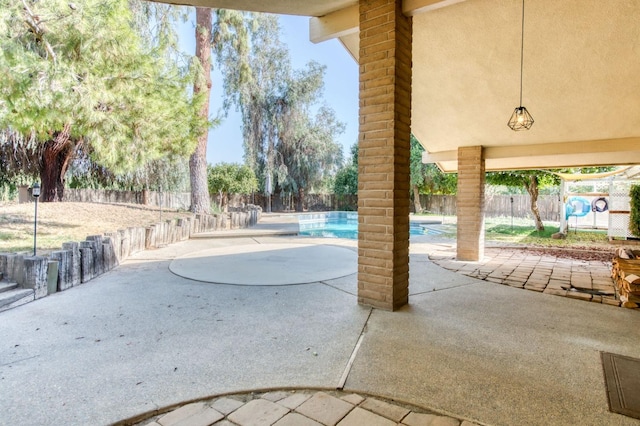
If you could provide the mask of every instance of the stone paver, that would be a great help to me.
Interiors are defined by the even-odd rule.
[[[455,260],[455,253],[450,248],[443,252],[429,253],[429,259],[443,268],[475,278],[490,282],[542,293],[592,302],[620,306],[619,301],[615,301],[615,287],[610,275],[610,267],[607,263],[599,261],[586,261],[574,259],[524,253],[512,248],[489,248],[485,250],[485,258],[478,262],[467,262]],[[594,296],[593,292],[600,293]],[[446,255],[447,250],[450,254]]]
[[[212,403],[212,408],[213,408],[225,415],[227,415],[231,413],[245,404],[244,403],[230,398],[221,398]]]
[[[402,424],[408,426],[427,426],[431,425],[432,421],[436,419],[439,416],[432,414],[416,413],[411,412],[402,420]]]
[[[199,414],[207,409],[207,406],[201,402],[197,402],[199,403],[194,403],[183,406],[176,410],[162,417],[158,421],[158,423],[163,426],[174,426],[178,425],[186,419]],[[217,420],[219,420],[224,416],[222,416]]]
[[[224,418],[224,415],[212,408],[205,408],[205,409],[193,415],[183,419],[174,424],[174,426],[208,426]]]
[[[302,389],[293,391],[274,391],[261,394],[255,393],[216,397],[207,401],[188,404],[162,415],[137,423],[140,426],[254,426],[392,426],[396,425],[411,426],[459,426],[476,426],[474,423],[436,414],[428,410],[355,393],[346,393],[339,391],[319,391]]]
[[[361,404],[361,408],[365,409],[385,417],[395,422],[399,422],[411,411],[405,408],[372,398],[368,398]]]
[[[281,405],[292,410],[296,408],[309,399],[312,396],[307,394],[301,393],[295,393],[277,402]]]
[[[364,402],[364,398],[359,395],[355,394],[350,394],[342,397],[341,398],[341,399],[350,403],[354,405],[359,405],[363,400]]]
[[[309,418],[297,413],[290,413],[275,423],[274,426],[322,426],[322,424],[310,419]]]
[[[273,392],[269,392],[261,396],[262,399],[265,399],[269,401],[276,402],[286,398],[289,396],[289,392],[279,391],[275,391]]]
[[[342,420],[338,424],[338,426],[395,426],[396,422],[390,420],[377,414],[371,412],[358,407],[356,407]]]
[[[307,401],[298,407],[296,411],[327,426],[335,426],[348,412],[352,410],[354,406],[347,402],[322,392],[318,392]]]
[[[241,426],[271,426],[289,412],[288,409],[273,402],[263,399],[256,399],[249,402],[229,415],[228,419]]]

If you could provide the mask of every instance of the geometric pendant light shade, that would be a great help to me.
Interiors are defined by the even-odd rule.
[[[534,121],[532,117],[525,107],[521,106],[516,107],[508,123],[508,125],[511,129],[515,131],[528,130],[533,126]]]
[[[521,44],[521,58],[520,93],[520,103],[518,107],[516,107],[509,120],[508,125],[514,131],[528,130],[533,126],[534,121],[531,115],[523,105],[522,107],[522,92],[523,70],[524,30],[524,0],[522,0],[522,21]]]

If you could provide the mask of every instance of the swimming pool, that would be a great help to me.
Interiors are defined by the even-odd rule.
[[[299,225],[299,235],[318,237],[333,238],[358,239],[358,216],[357,212],[345,212],[333,211],[335,212],[311,213],[298,215]],[[430,233],[430,230],[418,222],[410,222],[410,235],[426,235]]]

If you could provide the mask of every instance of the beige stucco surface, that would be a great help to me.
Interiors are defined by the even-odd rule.
[[[629,0],[613,0],[605,2],[594,0],[530,0],[525,3],[523,102],[535,119],[535,124],[530,131],[514,132],[505,125],[514,108],[519,105],[521,9],[521,2],[508,0],[473,0],[414,16],[414,34],[413,131],[429,152],[449,151],[461,146],[505,147],[599,140],[608,140],[609,149],[616,151],[616,139],[640,136],[640,25],[640,2]],[[584,144],[573,147],[569,152],[586,153],[603,147]],[[539,150],[527,149],[525,157],[544,155],[546,150]],[[606,155],[600,152],[588,161],[601,161]],[[579,155],[565,154],[568,162]],[[526,161],[518,161],[518,167],[528,166]],[[502,163],[506,167],[511,166],[507,157]],[[624,154],[625,161],[634,161]]]

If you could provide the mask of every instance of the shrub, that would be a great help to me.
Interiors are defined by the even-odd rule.
[[[640,236],[640,185],[632,185],[629,192],[630,200],[630,210],[629,229],[632,234],[636,236]]]

